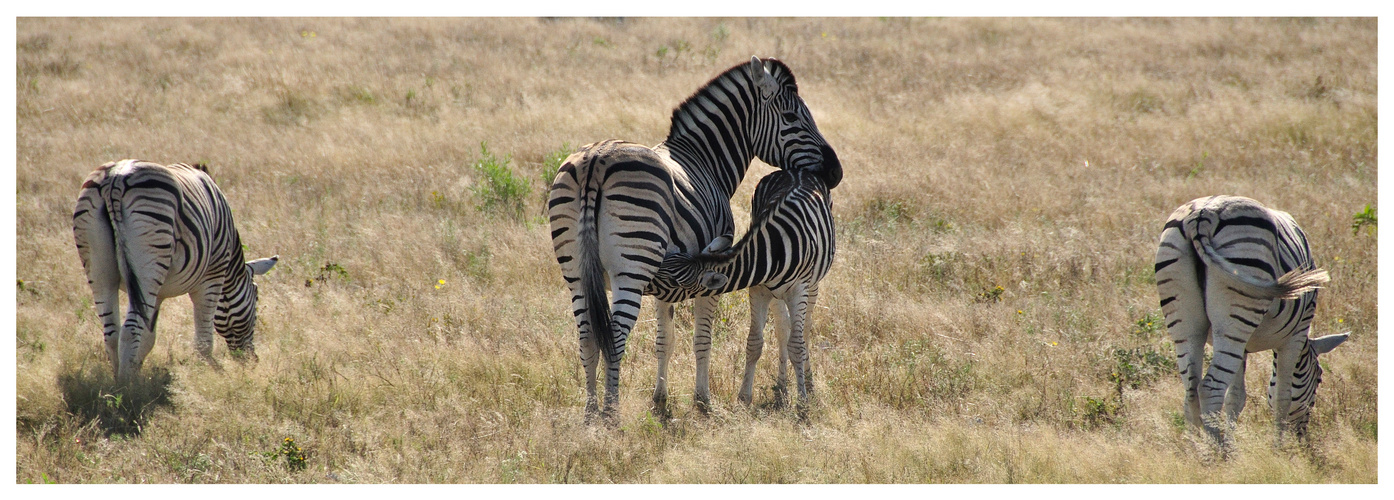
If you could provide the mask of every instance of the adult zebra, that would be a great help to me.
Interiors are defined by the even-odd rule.
[[[835,186],[842,170],[833,149],[827,145],[800,96],[791,70],[779,60],[752,58],[749,63],[731,67],[702,87],[673,111],[668,139],[654,147],[613,140],[587,145],[566,159],[553,182],[548,206],[555,255],[572,294],[572,307],[580,337],[580,357],[587,375],[587,416],[597,412],[595,369],[603,352],[607,366],[604,414],[613,417],[618,398],[619,362],[625,351],[627,337],[637,319],[641,297],[665,256],[674,252],[692,252],[720,236],[734,233],[729,202],[754,157],[780,169],[807,168],[823,170]],[[701,409],[709,403],[708,360],[711,319],[716,303],[714,296],[696,299],[694,350],[697,363],[694,399]],[[658,409],[666,408],[668,359],[673,315],[673,305],[659,301],[656,343],[658,374],[653,400]],[[606,286],[613,292],[612,302],[607,302]]]
[[[253,341],[257,292],[251,276],[265,273],[275,265],[279,256],[244,263],[241,242],[226,200],[202,165],[175,164],[168,166],[131,159],[104,164],[89,175],[81,187],[73,217],[73,227],[76,246],[94,296],[94,304],[101,319],[108,358],[118,379],[129,380],[137,373],[154,343],[156,322],[163,299],[188,294],[194,304],[195,348],[211,364],[212,334],[215,330],[226,339],[229,350],[239,350],[255,360]],[[124,285],[129,304],[124,325],[118,328],[118,290]]]
[[[829,189],[820,171],[787,170],[771,173],[760,181],[752,198],[753,213],[749,229],[734,247],[728,237],[720,237],[698,255],[677,253],[666,257],[652,287],[661,291],[656,297],[669,302],[750,289],[751,324],[747,342],[747,356],[743,384],[737,399],[746,404],[751,402],[755,367],[764,345],[763,332],[771,299],[779,299],[785,307],[776,312],[777,316],[789,315],[787,336],[778,327],[780,351],[778,386],[786,385],[785,360],[792,360],[800,401],[806,400],[812,390],[804,330],[819,293],[819,283],[831,266],[835,252],[835,232]]]
[[[1228,428],[1237,418],[1245,403],[1244,375],[1247,353],[1274,350],[1274,367],[1268,390],[1268,399],[1280,437],[1286,429],[1303,439],[1322,371],[1316,356],[1330,351],[1348,337],[1344,334],[1308,339],[1308,331],[1316,308],[1317,288],[1329,280],[1327,272],[1314,265],[1306,237],[1288,213],[1266,208],[1252,199],[1234,196],[1215,196],[1193,200],[1175,210],[1165,224],[1157,252],[1155,268],[1159,299],[1177,355],[1180,376],[1185,388],[1185,419],[1193,426],[1203,428],[1215,439],[1223,440],[1222,424]],[[1202,379],[1201,372],[1206,341],[1214,344],[1212,360]]]

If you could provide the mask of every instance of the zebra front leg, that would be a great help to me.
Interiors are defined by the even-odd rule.
[[[748,405],[752,402],[753,387],[757,361],[761,356],[764,344],[763,332],[766,322],[772,295],[768,289],[762,286],[749,288],[749,301],[751,321],[747,341],[746,364],[742,386],[738,396],[738,402]]]
[[[1284,436],[1290,429],[1289,422],[1293,417],[1294,389],[1293,384],[1303,349],[1300,344],[1289,343],[1274,350],[1274,366],[1268,391],[1268,402],[1273,415],[1276,432],[1275,443],[1280,443]],[[1306,330],[1297,332],[1305,339]],[[1314,367],[1304,367],[1311,371]]]
[[[693,345],[696,368],[695,379],[694,402],[698,410],[705,413],[710,410],[709,373],[709,359],[711,344],[711,327],[717,304],[717,297],[699,297],[694,299],[694,307],[693,311],[695,331]]]
[[[204,288],[190,293],[190,298],[193,304],[193,308],[195,328],[194,345],[196,352],[203,361],[211,366],[216,370],[222,370],[222,365],[212,356],[215,328],[215,320],[217,303],[221,289],[221,283],[215,284],[206,284]]]
[[[667,416],[668,378],[668,366],[672,351],[671,342],[673,338],[672,334],[674,311],[674,305],[669,303],[656,301],[657,330],[655,338],[655,353],[657,360],[657,377],[653,397],[653,409],[663,415]]]

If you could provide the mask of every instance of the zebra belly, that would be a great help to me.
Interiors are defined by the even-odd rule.
[[[1285,301],[1275,300],[1269,310],[1255,330],[1246,346],[1246,351],[1251,353],[1272,350],[1284,345],[1289,341],[1294,332],[1294,327],[1298,322],[1298,318],[1293,317],[1293,309],[1298,307],[1301,301],[1291,300]]]
[[[158,294],[161,299],[182,296],[201,289],[210,277],[210,264],[213,259],[209,256],[195,257],[193,253],[194,249],[185,244],[183,239],[178,239],[175,244],[171,261],[171,267]]]

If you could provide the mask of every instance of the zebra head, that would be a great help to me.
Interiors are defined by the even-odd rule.
[[[666,256],[654,277],[655,281],[664,289],[683,291],[685,296],[707,296],[713,291],[722,289],[729,281],[729,276],[715,268],[729,260],[732,240],[730,235],[717,237],[697,255],[674,252]]]
[[[256,360],[254,345],[254,334],[256,319],[257,287],[253,280],[253,276],[264,274],[274,267],[280,257],[276,256],[249,261],[244,264],[241,273],[234,273],[233,277],[227,281],[215,317],[215,328],[226,340],[230,351],[241,351],[252,360]]]
[[[753,149],[756,156],[766,163],[781,169],[808,169],[819,172],[830,190],[841,181],[842,168],[835,152],[820,133],[809,110],[798,94],[794,75],[784,63],[773,58],[763,60],[753,56],[747,68],[754,84],[756,104],[753,127]]]
[[[1300,440],[1305,438],[1312,407],[1315,405],[1315,393],[1322,380],[1322,369],[1317,356],[1329,352],[1349,338],[1347,333],[1309,339],[1303,347],[1289,384],[1291,402],[1285,422],[1277,422],[1280,429],[1290,430]],[[1277,402],[1278,379],[1276,375],[1278,371],[1275,366],[1275,375],[1270,380],[1268,391],[1269,406],[1273,407]],[[1275,354],[1275,365],[1278,360]]]

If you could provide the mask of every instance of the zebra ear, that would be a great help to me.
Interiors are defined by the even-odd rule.
[[[779,87],[773,76],[757,56],[753,56],[749,65],[749,71],[760,93],[762,100],[768,100],[773,97]]]
[[[703,255],[708,255],[725,250],[730,248],[732,241],[731,236],[727,235],[723,235],[715,239],[701,251]]]
[[[274,265],[278,262],[279,256],[275,256],[246,262],[246,266],[249,273],[255,276],[264,274],[274,267]]]
[[[1330,335],[1318,338],[1310,339],[1313,351],[1318,355],[1328,353],[1349,338],[1349,332],[1340,334]]]
[[[714,271],[705,271],[700,278],[700,284],[704,287],[710,290],[717,290],[722,288],[727,285],[729,281],[729,277],[724,274]]]

